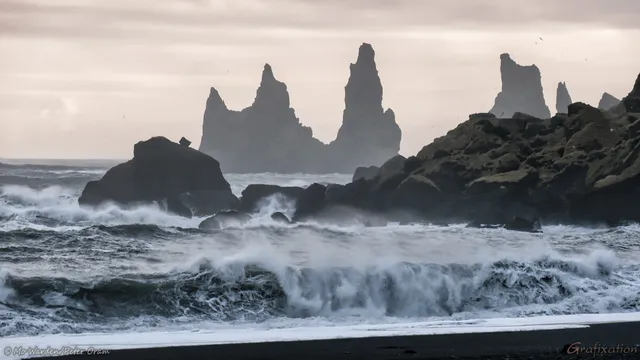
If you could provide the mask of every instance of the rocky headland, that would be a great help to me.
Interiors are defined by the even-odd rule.
[[[640,192],[640,110],[640,75],[632,91],[622,101],[626,108],[635,112],[604,111],[580,102],[569,105],[566,113],[543,119],[517,112],[510,118],[501,118],[489,113],[474,114],[466,121],[425,147],[414,156],[404,159],[395,157],[380,167],[376,176],[362,171],[347,185],[331,185],[314,184],[306,188],[282,189],[272,185],[251,185],[245,191],[250,197],[241,196],[244,209],[251,209],[255,199],[281,193],[292,198],[298,203],[293,221],[303,220],[333,209],[347,207],[379,215],[390,221],[469,222],[476,224],[508,224],[515,219],[541,219],[546,222],[619,224],[626,221],[640,221],[640,208],[636,200]]]
[[[345,89],[345,106],[342,125],[335,140],[327,145],[313,137],[312,129],[301,124],[290,104],[290,98],[286,84],[276,79],[272,68],[268,63],[264,66],[261,82],[252,105],[240,111],[229,110],[217,90],[211,88],[204,115],[202,136],[200,150],[219,160],[225,173],[256,173],[265,172],[288,173],[350,173],[358,166],[381,165],[384,161],[399,153],[401,132],[392,109],[384,110],[382,106],[383,89],[375,61],[375,52],[370,44],[365,43],[360,46],[357,61],[350,65],[350,76]]]

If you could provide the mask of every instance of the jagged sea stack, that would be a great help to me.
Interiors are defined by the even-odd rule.
[[[556,109],[557,113],[568,113],[568,106],[573,102],[567,88],[566,83],[562,82],[558,83],[556,98]]]
[[[342,126],[335,141],[327,146],[313,136],[312,129],[301,124],[290,104],[290,99],[286,84],[276,79],[272,68],[268,63],[264,66],[261,82],[252,105],[240,111],[229,110],[216,89],[211,88],[204,115],[201,151],[219,160],[223,171],[227,173],[258,173],[265,172],[288,173],[351,173],[359,166],[381,165],[399,152],[401,136],[400,129],[391,110],[384,111],[382,107],[382,87],[375,63],[373,47],[364,43],[360,48],[357,62],[351,65],[351,75],[345,89],[346,95]]]
[[[286,84],[276,79],[270,64],[265,64],[253,104],[241,111],[229,110],[216,89],[211,88],[204,115],[202,140],[200,150],[218,159],[224,172],[243,173],[278,172],[282,173],[301,172],[315,172],[317,164],[312,158],[322,152],[324,145],[313,137],[312,129],[301,124],[290,104],[289,94]]]
[[[599,109],[604,110],[608,110],[613,107],[618,105],[621,101],[609,93],[605,92],[602,96],[599,102],[598,107]]]
[[[401,130],[395,120],[395,113],[390,109],[384,110],[382,106],[383,94],[383,89],[375,61],[375,52],[371,44],[363,43],[359,49],[357,62],[350,64],[350,77],[345,88],[345,109],[343,113],[343,121],[336,138],[330,145],[334,154],[339,154],[345,160],[340,170],[351,173],[357,166],[381,165],[390,158],[398,154],[401,140]]]
[[[534,116],[540,118],[550,118],[550,111],[545,102],[541,80],[541,75],[540,71],[536,65],[523,66],[518,64],[511,58],[509,54],[505,53],[500,55],[501,63],[500,67],[502,86],[502,90],[496,97],[494,106],[489,112],[500,118],[507,118],[512,117],[514,113],[519,112]]]

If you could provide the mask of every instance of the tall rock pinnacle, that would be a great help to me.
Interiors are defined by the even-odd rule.
[[[272,68],[269,64],[265,64],[263,71],[260,85],[256,92],[256,97],[252,106],[259,108],[282,109],[288,109],[290,106],[290,99],[286,84],[277,80],[274,75]]]
[[[568,107],[572,102],[572,100],[565,83],[560,81],[558,84],[556,98],[556,109],[557,113],[568,113]]]
[[[510,117],[516,112],[520,112],[541,118],[549,118],[551,115],[544,98],[540,71],[536,65],[523,66],[516,63],[506,52],[500,55],[501,63],[500,68],[502,84],[502,91],[497,95],[493,108],[489,111],[499,117]]]
[[[261,80],[252,105],[240,111],[229,110],[215,89],[211,88],[204,115],[203,132],[200,150],[218,159],[224,172],[243,173],[275,172],[280,173],[351,173],[359,166],[381,165],[399,152],[401,133],[392,110],[383,111],[382,102],[383,91],[375,60],[375,52],[370,44],[361,44],[356,62],[350,66],[351,74],[345,89],[345,107],[342,126],[335,141],[328,145],[314,138],[312,129],[301,124],[290,104],[290,99],[286,84],[276,79],[272,66],[264,64]]]
[[[345,166],[345,170],[353,169],[359,166],[380,165],[398,153],[401,139],[401,130],[395,120],[395,115],[391,109],[384,111],[382,105],[383,89],[375,61],[375,52],[371,44],[363,43],[359,49],[357,62],[350,64],[350,76],[345,89],[345,109],[343,113],[343,122],[335,141],[330,145],[345,156],[349,155],[349,160]]]

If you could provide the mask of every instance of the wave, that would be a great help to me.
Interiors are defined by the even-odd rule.
[[[582,260],[554,257],[546,255],[529,262],[502,259],[484,264],[422,264],[403,262],[356,267],[324,267],[274,266],[264,262],[247,263],[242,261],[217,262],[210,260],[199,261],[192,269],[146,274],[135,273],[80,281],[65,277],[24,277],[11,273],[0,274],[0,305],[18,318],[28,316],[40,318],[46,313],[46,318],[65,325],[57,331],[78,331],[68,328],[73,323],[86,324],[139,319],[144,318],[147,326],[160,323],[201,320],[225,322],[234,321],[261,321],[276,317],[301,318],[310,317],[385,316],[406,318],[425,317],[466,317],[492,311],[514,315],[589,313],[640,310],[640,282],[637,277],[640,268],[622,269],[606,257],[594,256]],[[10,323],[6,318],[4,327],[0,326],[0,336],[41,331],[38,321],[31,321],[25,330],[26,323]]]

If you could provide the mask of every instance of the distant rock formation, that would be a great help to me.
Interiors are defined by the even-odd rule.
[[[565,83],[560,81],[558,84],[556,98],[556,109],[557,113],[568,113],[568,107],[572,102],[572,100]]]
[[[395,121],[395,113],[390,109],[384,111],[382,106],[383,90],[375,61],[375,52],[371,45],[363,44],[359,49],[358,59],[355,63],[350,64],[350,77],[345,89],[345,109],[343,113],[343,122],[335,140],[331,144],[337,154],[346,158],[339,172],[350,172],[359,165],[380,165],[399,152],[401,137],[401,129]],[[361,162],[366,159],[366,163]]]
[[[240,111],[229,110],[216,89],[211,88],[204,115],[203,131],[200,150],[219,160],[225,173],[253,173],[266,172],[289,173],[350,173],[358,166],[379,165],[399,152],[401,133],[392,110],[382,111],[382,85],[376,68],[373,48],[367,43],[361,45],[356,63],[351,65],[351,75],[345,90],[345,108],[342,126],[335,141],[327,146],[313,136],[312,128],[302,125],[291,107],[287,86],[276,79],[270,64],[265,64],[261,82],[252,105]]]
[[[618,99],[612,95],[606,92],[604,92],[599,102],[598,107],[599,109],[603,110],[607,110],[611,108],[620,104],[621,100]]]
[[[301,172],[312,172],[317,165],[317,158],[312,158],[323,152],[324,144],[313,137],[312,129],[301,124],[290,104],[289,95],[286,85],[275,78],[271,66],[267,63],[263,69],[261,82],[252,105],[240,111],[229,110],[216,89],[211,88],[204,115],[203,130],[200,150],[219,160],[224,172],[243,173],[276,172],[280,173]]]
[[[507,118],[512,116],[517,112],[525,113],[540,118],[550,118],[551,114],[549,109],[545,102],[541,80],[541,75],[540,71],[536,65],[522,66],[516,63],[506,52],[500,55],[501,63],[500,69],[501,73],[502,89],[496,98],[494,106],[489,112],[500,118]]]

